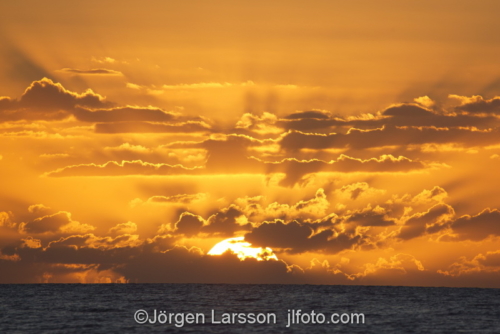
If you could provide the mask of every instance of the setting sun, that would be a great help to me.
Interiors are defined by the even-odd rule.
[[[268,260],[279,260],[269,247],[264,248],[258,247],[252,247],[252,245],[244,240],[244,237],[237,237],[233,238],[226,239],[216,244],[208,253],[208,255],[220,255],[224,253],[228,250],[237,255],[237,257],[241,260],[248,258],[254,258],[259,261]]]

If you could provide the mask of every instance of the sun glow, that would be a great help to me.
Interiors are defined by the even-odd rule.
[[[234,238],[230,238],[222,241],[213,246],[213,247],[208,253],[208,255],[220,255],[224,253],[229,250],[231,252],[237,255],[237,257],[241,260],[248,258],[254,258],[259,261],[268,260],[278,260],[278,259],[270,247],[263,248],[261,247],[252,247],[252,245],[244,240],[244,237],[236,237]]]

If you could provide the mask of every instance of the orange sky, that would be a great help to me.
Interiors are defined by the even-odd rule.
[[[60,1],[1,2],[0,15],[0,282],[118,282],[297,283],[500,287],[500,224],[498,171],[500,166],[500,45],[499,1],[421,1],[411,4],[399,1],[283,1],[243,3],[231,1],[151,1],[147,4],[129,1],[86,1],[85,5]],[[206,253],[221,240],[242,236],[255,247],[272,247],[279,261],[240,260],[235,254],[212,256]]]

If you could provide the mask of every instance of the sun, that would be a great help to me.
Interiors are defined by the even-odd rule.
[[[241,260],[248,258],[254,258],[259,261],[270,260],[278,260],[278,259],[270,247],[263,248],[261,247],[252,247],[252,245],[244,240],[244,237],[237,237],[233,238],[230,238],[222,241],[213,246],[213,247],[208,253],[208,255],[220,255],[224,253],[228,250],[237,255],[237,257]]]

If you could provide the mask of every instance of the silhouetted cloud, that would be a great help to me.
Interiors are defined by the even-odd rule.
[[[460,111],[465,111],[474,114],[486,113],[499,114],[500,112],[500,97],[497,96],[493,98],[489,99],[484,99],[483,97],[479,96],[466,97],[457,95],[450,95],[450,97],[460,100],[461,104],[456,109]]]
[[[167,112],[157,108],[122,107],[116,107],[118,108],[88,110],[83,108],[76,108],[74,112],[75,117],[80,121],[101,123],[104,122],[122,122],[126,121],[131,122],[143,121],[158,122],[168,122],[173,120],[176,118],[175,114]]]
[[[371,130],[365,130],[352,128],[345,134],[340,133],[322,134],[312,134],[294,131],[290,132],[283,136],[280,142],[282,147],[287,150],[297,150],[305,148],[314,149],[343,148],[362,149],[387,146],[421,145],[427,143],[457,143],[467,146],[483,146],[495,144],[500,142],[499,129],[487,130],[479,130],[475,128],[448,128],[426,127],[384,127]]]
[[[206,132],[210,130],[211,126],[198,117],[187,117],[176,113],[165,111],[160,108],[129,106],[119,106],[107,101],[104,97],[89,90],[81,94],[65,89],[62,85],[47,78],[43,78],[32,83],[18,100],[7,97],[0,97],[0,122],[24,120],[38,120],[51,121],[67,119],[71,116],[82,122],[97,123],[94,130],[98,133],[160,133],[171,132],[175,133],[184,132]],[[70,70],[82,74],[111,74],[116,75],[115,71],[101,69],[88,71]]]
[[[120,72],[115,70],[101,68],[95,69],[84,70],[69,68],[63,68],[63,69],[56,71],[58,72],[75,74],[80,75],[101,75],[116,76],[120,76],[124,75]]]
[[[439,204],[434,206],[427,211],[422,213],[418,213],[413,215],[406,221],[399,234],[398,237],[406,240],[418,237],[423,235],[426,233],[434,233],[445,228],[447,222],[451,220],[455,213],[451,206],[444,204]]]
[[[300,253],[310,251],[316,251],[330,253],[337,253],[343,250],[350,249],[362,243],[363,237],[359,235],[344,233],[339,233],[331,229],[326,229],[314,234],[313,229],[309,226],[293,221],[286,224],[282,221],[278,220],[273,222],[265,222],[245,235],[245,239],[254,245],[258,246],[276,248],[285,250],[291,253]]]
[[[466,215],[461,217],[451,223],[451,227],[459,240],[468,240],[479,241],[491,236],[500,236],[500,212],[496,209],[486,209],[474,216]]]
[[[97,123],[94,130],[98,133],[120,134],[118,133],[186,133],[209,132],[211,131],[211,126],[203,122],[192,121],[182,122],[174,122],[173,124],[157,123],[139,121],[131,122],[119,122],[111,121],[108,123]]]
[[[4,97],[0,98],[0,121],[31,120],[58,120],[66,118],[70,116],[77,106],[82,106],[92,108],[101,108],[111,106],[110,102],[106,102],[104,97],[89,90],[81,94],[75,93],[65,89],[62,85],[47,78],[44,78],[38,81],[35,81],[30,85],[19,99],[15,100]]]
[[[384,127],[437,127],[442,128],[469,127],[487,127],[493,125],[500,125],[498,118],[488,116],[470,115],[447,113],[442,113],[427,108],[417,104],[408,103],[404,104],[393,105],[378,114],[369,114],[356,116],[352,116],[348,118],[337,116],[322,112],[308,112],[292,114],[275,122],[274,125],[282,127],[286,130],[295,130],[303,132],[316,132],[329,133],[333,129],[339,127],[351,127],[365,129],[371,129]],[[493,100],[489,103],[494,104]]]
[[[202,232],[208,233],[214,235],[218,235],[228,237],[234,236],[235,232],[242,231],[247,231],[252,229],[252,224],[248,223],[246,218],[243,212],[238,207],[234,206],[229,207],[221,210],[211,215],[207,220],[207,225],[203,227]]]
[[[122,161],[122,163],[111,161],[101,165],[95,164],[85,164],[69,166],[47,173],[47,176],[108,176],[131,175],[192,175],[199,174],[200,168],[187,168],[180,165],[156,164],[135,160],[137,161]]]

